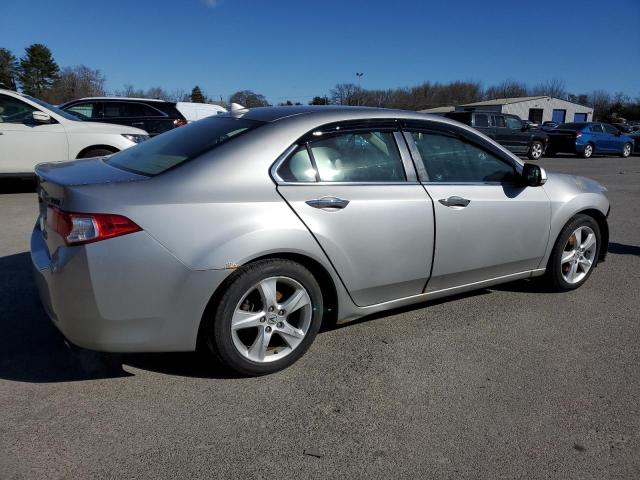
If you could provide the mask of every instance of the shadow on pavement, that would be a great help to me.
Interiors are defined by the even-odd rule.
[[[640,256],[640,246],[622,244],[610,242],[609,244],[608,253],[627,255],[631,255]]]
[[[35,178],[27,178],[23,179],[19,178],[0,178],[0,194],[23,193],[31,193],[35,192],[36,187],[36,183]]]

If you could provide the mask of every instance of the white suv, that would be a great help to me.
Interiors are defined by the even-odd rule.
[[[39,163],[109,155],[132,146],[148,138],[148,134],[143,130],[131,127],[102,123],[86,122],[38,99],[12,91],[0,89],[0,175],[28,176],[33,174],[35,165]]]

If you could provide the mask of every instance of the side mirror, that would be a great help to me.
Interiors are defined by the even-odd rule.
[[[522,172],[521,177],[525,185],[528,186],[534,187],[543,185],[547,181],[547,177],[546,173],[544,169],[538,165],[530,163],[525,163]]]
[[[37,110],[32,113],[32,117],[35,122],[40,123],[49,123],[51,120],[51,116],[48,114]]]

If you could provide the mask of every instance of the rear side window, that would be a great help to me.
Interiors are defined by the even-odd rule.
[[[494,127],[503,128],[507,125],[505,125],[505,120],[504,116],[493,115],[493,125]]]
[[[306,146],[300,147],[278,170],[278,176],[285,181],[302,182],[313,182],[317,180],[324,182],[397,182],[406,180],[404,169],[392,132],[368,131],[365,132],[352,132],[320,139],[311,142]]]
[[[476,114],[474,117],[474,126],[477,127],[489,127],[489,120],[488,115],[484,114]]]
[[[423,161],[430,182],[469,183],[502,182],[514,180],[515,171],[513,166],[475,145],[453,136],[432,132],[411,132],[412,137]]]
[[[603,129],[601,125],[599,124],[595,124],[590,126],[590,131],[596,133],[603,133]]]
[[[612,126],[607,124],[603,124],[602,126],[606,132],[607,133],[616,135],[622,131],[616,128]]]
[[[226,117],[210,117],[183,127],[166,132],[142,143],[118,153],[106,160],[109,165],[148,176],[153,176],[178,166],[211,150],[220,145],[238,136],[263,124],[264,122]]]

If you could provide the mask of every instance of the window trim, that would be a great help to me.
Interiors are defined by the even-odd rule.
[[[351,120],[334,122],[316,127],[302,136],[279,156],[270,168],[270,176],[277,185],[306,186],[325,186],[336,185],[340,186],[371,185],[415,185],[420,184],[415,164],[409,150],[408,144],[402,134],[399,119],[372,119],[355,121]],[[367,132],[374,131],[392,133],[405,175],[405,181],[368,181],[364,182],[348,181],[331,182],[319,180],[319,174],[312,151],[309,145],[313,140],[328,138],[348,133]],[[283,180],[278,173],[280,166],[285,162],[302,146],[306,148],[316,173],[316,182],[292,182]],[[321,135],[313,134],[321,131]]]
[[[485,185],[489,186],[504,185],[515,185],[518,181],[506,182],[435,182],[430,180],[422,157],[419,152],[410,133],[415,130],[442,135],[447,135],[459,139],[485,151],[513,168],[516,176],[521,174],[522,170],[522,165],[511,158],[503,152],[492,145],[486,143],[477,135],[469,131],[447,124],[443,124],[421,120],[403,121],[402,130],[417,169],[419,182],[424,185]]]

